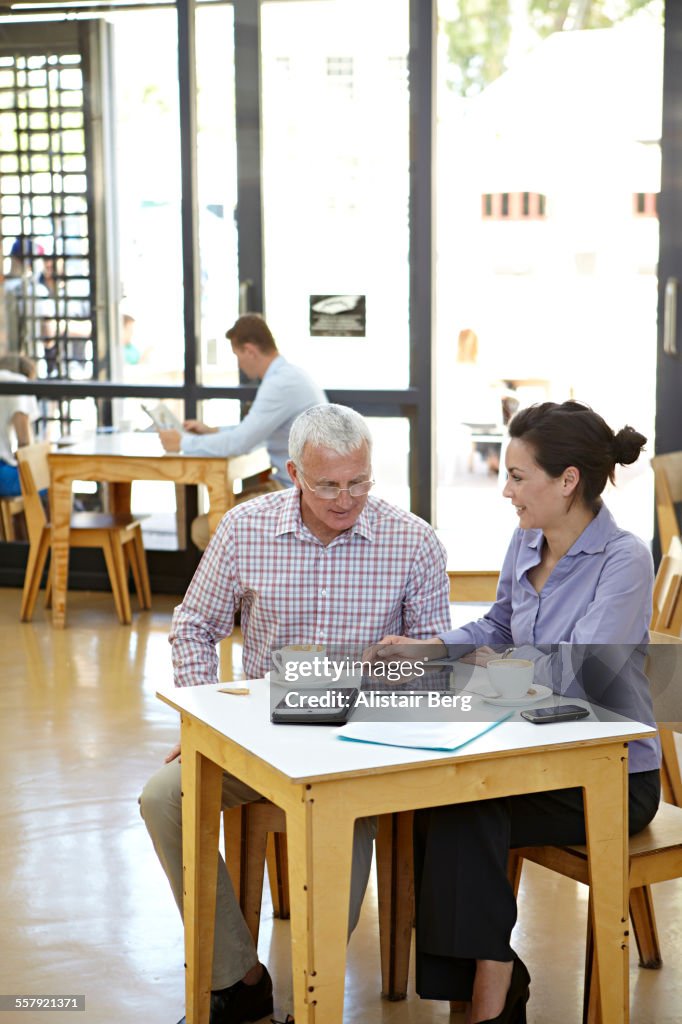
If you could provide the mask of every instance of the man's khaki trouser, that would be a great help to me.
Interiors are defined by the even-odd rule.
[[[146,784],[140,798],[140,810],[163,868],[167,876],[181,915],[183,911],[182,831],[181,818],[181,765],[177,759],[156,772]],[[219,856],[217,888],[214,954],[212,989],[218,990],[236,983],[258,962],[257,952],[238,903],[223,859]],[[371,867],[373,842],[376,832],[376,821],[373,817],[356,820],[353,847],[349,927],[349,935],[357,923]],[[224,772],[222,798],[222,808],[229,808],[260,799],[260,794],[232,776]]]

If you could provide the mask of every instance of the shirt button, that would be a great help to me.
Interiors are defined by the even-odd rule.
[[[320,594],[321,592],[321,596],[326,596],[327,592],[326,589],[322,588]]]
[[[325,631],[324,630],[320,630],[319,632],[319,636],[323,639],[325,635]]]

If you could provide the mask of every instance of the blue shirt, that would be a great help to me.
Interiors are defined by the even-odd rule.
[[[597,516],[591,521],[566,554],[557,562],[539,594],[528,578],[528,571],[540,563],[544,538],[541,529],[516,529],[504,560],[495,603],[483,618],[440,636],[453,658],[461,655],[460,645],[514,645],[516,656],[535,661],[537,681],[550,683],[556,693],[601,702],[637,721],[654,724],[652,703],[644,666],[652,605],[653,571],[652,556],[643,541],[617,526],[608,508],[603,504]],[[630,748],[630,771],[648,771],[660,765],[660,749],[657,739],[634,741]]]
[[[204,456],[230,457],[247,453],[262,445],[267,448],[272,465],[277,471],[277,481],[286,486],[293,485],[285,468],[288,458],[288,439],[291,426],[296,417],[310,407],[328,402],[325,393],[303,370],[287,362],[282,356],[278,356],[267,368],[249,412],[239,424],[219,429],[219,433],[202,435],[183,433],[181,439],[182,453]]]

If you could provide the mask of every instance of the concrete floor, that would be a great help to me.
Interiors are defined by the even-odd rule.
[[[154,1024],[174,1024],[183,1014],[183,955],[181,923],[137,810],[137,793],[178,737],[177,716],[154,697],[156,686],[171,673],[167,635],[174,599],[155,595],[153,612],[135,613],[132,627],[118,625],[110,594],[69,594],[69,622],[65,631],[55,632],[41,607],[32,624],[19,624],[19,590],[0,590],[0,650],[4,651],[0,703],[0,776],[4,782],[0,807],[0,918],[3,930],[0,994],[86,994],[86,1013],[62,1012],[58,1020],[75,1024],[108,1024],[139,1020]],[[520,894],[520,918],[513,941],[533,975],[528,1024],[579,1024],[587,895],[582,886],[527,864]],[[421,1002],[412,992],[404,1003],[388,1003],[380,999],[376,898],[373,884],[348,951],[345,1024],[424,1024],[449,1020],[448,1004]],[[673,881],[655,887],[657,915],[665,964],[661,971],[640,970],[631,952],[632,1024],[678,1024],[682,1019],[682,883]],[[288,922],[274,921],[266,896],[260,942],[260,958],[270,966],[275,982],[275,1009],[281,1017],[292,1010]],[[0,1012],[0,1021],[45,1022],[42,1012]]]

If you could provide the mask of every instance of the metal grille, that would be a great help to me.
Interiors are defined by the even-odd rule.
[[[85,119],[82,59],[80,53],[0,55],[0,231],[5,262],[5,349],[28,355],[37,361],[39,376],[84,380],[93,378],[94,341],[92,316]]]

